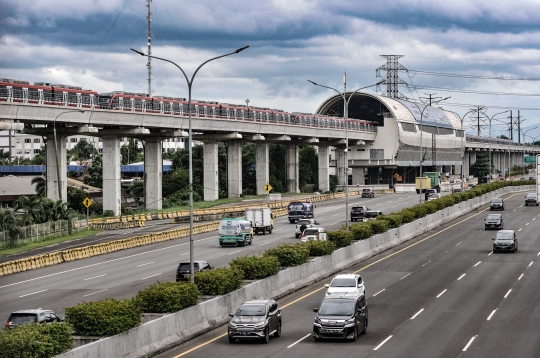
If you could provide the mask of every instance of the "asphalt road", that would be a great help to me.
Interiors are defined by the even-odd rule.
[[[505,229],[516,229],[519,245],[518,253],[491,253],[492,239],[496,232],[483,230],[484,219],[489,212],[482,208],[351,268],[345,272],[360,272],[365,281],[369,313],[369,326],[367,335],[361,336],[357,342],[328,341],[315,343],[310,334],[314,317],[313,308],[318,307],[325,294],[324,284],[330,282],[330,278],[323,280],[290,295],[278,302],[282,308],[283,329],[281,338],[272,338],[268,346],[258,342],[243,342],[228,344],[225,325],[159,355],[160,358],[179,357],[259,357],[435,357],[540,357],[540,339],[538,332],[540,317],[540,240],[540,207],[522,207],[524,193],[518,193],[507,199],[504,213]]]
[[[82,301],[99,300],[106,297],[125,298],[134,296],[138,291],[149,286],[157,280],[164,281],[171,281],[175,279],[175,271],[179,261],[189,260],[189,238],[181,238],[175,240],[139,247],[11,275],[0,277],[0,318],[7,319],[10,313],[17,310],[31,308],[44,308],[51,309],[62,315],[65,307],[73,306]],[[194,259],[205,259],[212,265],[217,267],[226,266],[234,257],[257,254],[270,247],[289,242],[300,242],[294,236],[295,225],[291,225],[285,216],[276,219],[274,232],[269,235],[256,235],[253,245],[242,247],[233,247],[221,248],[218,244],[217,231],[194,236]],[[417,204],[418,194],[389,194],[363,199],[356,197],[350,197],[349,206],[362,203],[373,209],[388,213]],[[342,226],[345,220],[345,199],[316,203],[315,217],[326,230],[335,230]]]

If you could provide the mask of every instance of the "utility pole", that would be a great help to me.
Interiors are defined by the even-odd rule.
[[[148,55],[150,56],[152,55],[151,46],[152,39],[151,24],[151,14],[152,16],[151,8],[151,4],[152,0],[147,0],[147,11],[148,9],[147,20],[148,26],[147,33],[148,43],[147,41],[148,49]],[[152,72],[151,57],[148,57],[147,66],[146,64],[148,71],[148,97],[152,97],[151,81],[152,77]]]
[[[509,125],[510,137],[509,135],[511,141],[513,141],[513,116],[512,111],[511,109],[510,118],[509,116],[510,121]]]
[[[518,115],[516,119],[517,124],[518,138],[518,144],[521,144],[521,124],[522,120],[520,114],[520,110],[518,110]]]
[[[477,113],[476,124],[471,124],[471,128],[477,131],[477,135],[479,136],[481,135],[481,131],[486,128],[486,125],[482,124],[485,120],[483,116],[481,116],[481,114],[485,116],[485,114],[481,111],[485,111],[485,107],[483,106],[476,106],[476,107],[473,111]]]
[[[436,165],[436,136],[433,132],[432,135],[432,162],[433,170],[437,172]],[[420,97],[420,99],[425,99],[426,101],[429,100],[429,106],[431,106],[433,101],[442,99],[442,97],[434,97],[435,93],[431,94],[425,94],[425,95],[430,97]]]

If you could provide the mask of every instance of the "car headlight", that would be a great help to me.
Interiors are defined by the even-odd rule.
[[[231,321],[229,324],[230,327],[235,328],[237,327],[237,325]]]
[[[344,322],[345,326],[346,327],[350,327],[354,325],[355,324],[355,320],[354,318],[352,319],[347,320]]]
[[[264,327],[266,325],[266,321],[263,321],[259,323],[254,326],[256,328]]]

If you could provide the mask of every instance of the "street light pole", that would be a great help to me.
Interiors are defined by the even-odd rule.
[[[143,56],[160,60],[170,63],[177,67],[183,74],[186,80],[188,87],[188,107],[189,115],[188,113],[189,133],[188,141],[189,151],[189,197],[190,219],[190,270],[190,282],[194,284],[194,267],[193,244],[193,179],[192,156],[192,110],[191,106],[192,98],[192,87],[194,79],[198,71],[207,63],[211,61],[238,53],[248,48],[250,46],[245,46],[230,53],[212,58],[199,65],[192,75],[191,79],[189,79],[186,73],[179,65],[172,61],[167,59],[146,54],[132,48],[130,50]]]
[[[350,95],[347,100],[346,93],[346,72],[343,76],[344,92],[342,93],[334,88],[316,83],[310,80],[306,80],[314,85],[333,90],[343,97],[344,105],[344,116],[346,140],[345,157],[345,176],[346,200],[345,210],[346,212],[346,228],[348,231],[349,225],[348,199],[349,194],[348,185],[348,127],[348,106],[353,95],[357,93],[358,91],[381,84],[384,81],[380,81],[375,84],[356,89]]]
[[[491,143],[492,137],[491,139],[492,133],[491,135],[492,122],[493,118],[498,115],[501,114],[509,112],[511,110],[506,110],[506,111],[495,114],[492,116],[491,117],[487,116],[486,117],[488,118],[489,122],[489,177],[490,183],[492,179],[492,156]]]
[[[59,168],[58,147],[56,129],[56,122],[59,116],[66,113],[75,112],[83,113],[86,111],[84,110],[71,110],[69,111],[64,111],[60,113],[55,117],[53,125],[54,144],[55,154],[55,158],[57,173],[57,180],[58,192],[59,200],[64,201],[62,197],[62,192],[61,177],[60,179],[61,174],[60,167]],[[67,202],[67,197],[66,200]]]
[[[475,112],[475,110],[473,109],[461,116],[455,112],[451,111],[448,112],[452,112],[460,118],[461,125],[461,129],[463,133],[461,141],[462,156],[461,167],[461,189],[464,190],[464,173],[463,169],[464,155],[464,146],[465,132],[463,124],[465,118],[467,114]]]
[[[433,104],[438,104],[438,103],[450,98],[451,97],[446,97],[446,98],[435,101],[430,101],[430,103],[426,104],[422,110],[419,105],[414,102],[408,102],[413,104],[417,107],[420,112],[420,153],[419,170],[420,176],[419,174],[420,179],[419,198],[419,204],[421,204],[422,194],[422,171],[423,149],[423,114],[426,108],[431,106]]]
[[[525,165],[524,158],[526,139],[525,141],[526,134],[528,131],[533,130],[539,128],[537,127],[532,127],[534,128],[530,128],[525,131],[520,131],[523,135],[524,140],[523,140],[522,157],[523,155],[522,162],[523,174],[525,177]]]

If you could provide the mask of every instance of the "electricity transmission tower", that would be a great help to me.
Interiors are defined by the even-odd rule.
[[[387,62],[385,65],[383,65],[376,69],[376,77],[381,77],[380,70],[386,71],[386,79],[381,82],[381,84],[386,84],[386,96],[390,98],[395,98],[406,99],[407,97],[400,93],[398,87],[399,84],[408,84],[399,77],[399,71],[401,70],[405,71],[408,69],[399,63],[399,58],[403,57],[403,55],[381,55],[381,57],[386,58]]]

